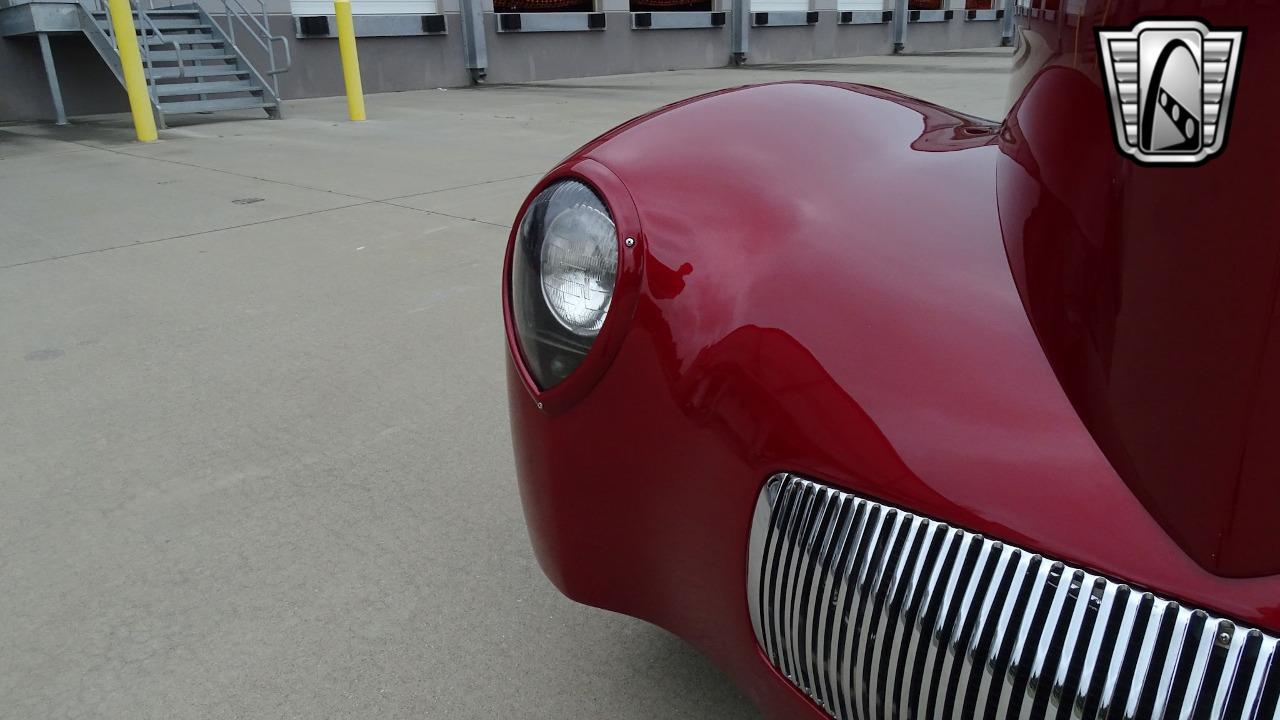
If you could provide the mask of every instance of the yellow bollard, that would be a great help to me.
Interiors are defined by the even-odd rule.
[[[366,117],[351,6],[350,0],[335,0],[335,11],[339,45],[347,96],[350,120],[355,121],[365,121]]]
[[[142,142],[155,142],[158,137],[156,127],[133,20],[133,11],[129,0],[108,0],[108,8],[113,31],[116,41],[126,90],[138,140]]]

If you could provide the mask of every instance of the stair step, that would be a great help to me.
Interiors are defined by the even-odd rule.
[[[211,48],[213,49],[189,49],[181,52],[181,58],[184,63],[199,60],[235,60],[237,56],[223,49]],[[178,60],[178,53],[174,51],[151,51],[148,56],[144,56],[144,61],[149,58],[152,62],[174,62]]]
[[[166,33],[164,36],[164,41],[153,35],[149,36],[146,43],[151,46],[164,46],[171,42],[181,45],[208,44],[221,44],[224,42],[219,38],[215,38],[212,34],[206,33],[176,34],[170,34]]]
[[[225,76],[242,76],[247,77],[251,74],[247,69],[243,69],[234,64],[218,65],[183,65],[181,75],[177,66],[163,67],[151,69],[143,68],[148,76],[159,80],[166,79]]]
[[[199,18],[199,13],[197,9],[171,8],[164,8],[162,9],[147,9],[146,14],[150,17],[186,17]],[[101,19],[109,17],[108,13],[104,12],[93,12],[92,15],[96,18]],[[136,22],[138,14],[136,10],[133,14]]]
[[[211,30],[207,25],[193,24],[171,26],[157,22],[156,27],[159,31],[170,37],[175,36],[180,37],[185,34],[191,33],[192,34],[207,33]],[[150,28],[146,28],[135,27],[135,35],[140,36],[145,35],[152,38],[156,33]],[[115,31],[107,24],[99,24],[99,28],[108,35],[112,35]]]
[[[204,24],[192,22],[173,22],[155,21],[155,28],[167,35],[190,33],[208,32],[210,27]],[[144,28],[139,26],[135,26],[135,35],[149,35],[155,35],[151,27]],[[100,30],[109,35],[113,34],[114,30],[109,23],[102,22],[98,23]]]
[[[228,110],[265,108],[274,106],[274,104],[257,97],[240,97],[238,98],[225,98],[221,99],[160,103],[161,111],[166,114],[176,114],[206,112]]]
[[[180,30],[205,31],[210,29],[208,25],[197,19],[175,19],[153,18],[152,23],[156,28],[164,32]],[[109,32],[111,28],[109,21],[101,19],[96,22],[100,28]],[[141,33],[144,29],[135,22],[135,33]],[[152,28],[148,27],[144,30],[150,33]]]
[[[237,92],[261,92],[260,88],[247,80],[232,81],[156,84],[156,94],[161,97],[170,96],[209,94],[215,94]]]
[[[152,26],[162,31],[175,30],[209,30],[209,25],[202,20],[198,13],[191,11],[175,14],[160,15],[160,11],[154,11],[148,10],[147,14],[149,22],[144,25],[135,12],[133,19],[136,32],[140,33],[144,31],[150,32]],[[108,33],[112,32],[110,17],[103,13],[92,13],[95,23],[102,29]]]

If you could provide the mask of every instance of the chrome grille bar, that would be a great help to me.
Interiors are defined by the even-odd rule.
[[[778,474],[765,483],[755,509],[748,558],[748,603],[756,637],[773,666],[837,720],[1008,719],[1045,720],[1280,720],[1280,639],[1006,544],[790,474]]]

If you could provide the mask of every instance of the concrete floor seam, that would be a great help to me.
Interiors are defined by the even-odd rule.
[[[239,229],[335,211],[377,204],[386,205],[402,209],[500,228],[509,230],[511,226],[436,211],[417,208],[383,200],[369,200],[362,202],[311,211],[235,225],[205,230],[85,251],[43,258],[0,266],[0,271],[25,266],[124,249],[174,240],[196,237],[219,232]]]
[[[156,244],[167,241],[196,237],[221,232],[246,228],[260,225],[374,204],[380,204],[376,199],[330,208],[321,209],[275,218],[269,218],[241,224],[158,238],[102,248],[32,260],[0,266],[0,270],[4,270],[76,257],[97,254],[134,247]]]
[[[479,182],[444,188],[406,195],[384,198],[379,202],[388,202],[396,200],[404,200],[456,190],[467,189],[479,187],[486,185],[533,177],[540,177],[546,173],[542,171],[515,176],[482,181]]]
[[[140,160],[150,160],[219,173],[236,177],[287,186],[296,189],[333,194],[353,199],[376,202],[376,199],[327,189],[296,184],[270,178],[244,174],[222,169],[203,166],[198,164],[146,155],[140,155],[102,146],[95,146],[75,141],[67,141],[81,146],[104,151]]]
[[[518,179],[542,176],[542,172],[531,173],[442,188],[421,192],[380,199],[292,183],[265,177],[244,174],[222,169],[170,159],[124,152],[113,148],[89,145],[74,141],[68,141],[89,149],[100,150],[141,160],[151,160],[200,169],[247,179],[283,185],[297,189],[334,194],[341,196],[373,203],[384,203],[407,209],[423,211],[420,209],[396,204],[389,201],[408,199],[455,190],[473,188]],[[509,226],[436,212],[436,214],[462,220],[468,220],[494,226],[509,228]],[[175,239],[182,236],[175,236],[167,239]],[[1,270],[12,266],[2,266]]]
[[[381,204],[428,214],[432,214],[459,220],[510,230],[510,225],[495,223],[483,220],[444,213],[436,210],[430,210],[403,205],[387,201],[377,201]]]

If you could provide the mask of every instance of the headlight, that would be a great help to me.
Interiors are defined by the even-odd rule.
[[[514,322],[527,369],[541,388],[546,390],[566,378],[582,361],[605,322],[616,284],[618,261],[618,241],[615,225],[605,205],[592,189],[579,181],[565,180],[548,187],[531,202],[520,224],[513,252],[510,283]]]

